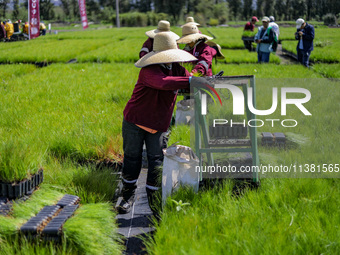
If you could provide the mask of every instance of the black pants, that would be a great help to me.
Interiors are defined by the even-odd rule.
[[[302,64],[307,67],[309,67],[309,60],[311,52],[312,51],[307,51],[299,49],[297,49],[297,53],[298,61]]]
[[[123,198],[128,199],[134,192],[141,169],[143,147],[144,141],[146,145],[148,162],[148,173],[147,177],[146,188],[152,190],[158,190],[160,186],[159,180],[160,172],[159,168],[162,164],[164,158],[162,149],[166,148],[167,142],[166,132],[159,132],[152,134],[139,127],[132,123],[123,120],[122,132],[123,138],[123,143],[124,157],[122,174],[123,180]]]
[[[250,51],[252,51],[252,41],[247,41],[245,40],[243,41],[244,43],[245,48],[249,50]]]

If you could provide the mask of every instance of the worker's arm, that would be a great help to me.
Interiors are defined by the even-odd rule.
[[[261,31],[260,28],[254,37],[255,42],[258,43],[259,42],[260,32]]]
[[[181,74],[182,72],[183,76],[168,76],[163,73],[160,65],[153,65],[151,66],[145,67],[141,69],[139,76],[138,83],[142,83],[146,86],[152,88],[160,90],[170,90],[185,89],[189,88],[189,73],[186,69],[182,67]]]
[[[196,65],[191,72],[191,73],[195,73],[199,72],[200,73],[204,76],[208,74],[209,69],[211,66],[213,58],[217,53],[216,50],[208,46],[206,46],[202,52],[198,57],[198,61]]]
[[[145,55],[152,51],[153,47],[153,39],[149,38],[144,42],[144,43],[139,53],[139,57],[141,58]]]
[[[302,31],[299,29],[297,29],[297,32],[295,34],[295,38],[296,40],[300,40],[301,39],[299,33],[299,31]]]

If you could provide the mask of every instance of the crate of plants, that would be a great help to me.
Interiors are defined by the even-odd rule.
[[[15,181],[11,182],[5,181],[0,180],[0,197],[4,197],[10,199],[15,199],[20,198],[26,195],[30,195],[43,181],[43,169],[39,169],[36,173],[20,181]]]
[[[213,138],[220,139],[227,138],[234,139],[239,138],[243,138],[247,137],[248,129],[248,127],[243,125],[244,124],[231,124],[233,125],[228,124],[224,124],[222,125],[216,125],[215,127],[211,126],[210,125],[209,130],[210,138]]]
[[[255,41],[254,38],[256,34],[256,32],[248,31],[244,31],[241,38],[242,38],[243,41]]]

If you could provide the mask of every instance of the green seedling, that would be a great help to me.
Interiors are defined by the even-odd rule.
[[[185,206],[189,206],[191,204],[189,203],[183,203],[182,200],[180,200],[177,202],[176,200],[172,199],[171,200],[176,206],[176,211],[178,212],[183,210],[184,212],[184,208]]]

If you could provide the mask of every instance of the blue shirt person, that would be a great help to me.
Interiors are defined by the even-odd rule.
[[[315,34],[315,32],[314,27],[303,20],[304,19],[298,18],[300,19],[296,20],[296,24],[297,31],[295,34],[295,39],[298,40],[297,49],[297,51],[298,61],[302,64],[307,67],[309,67],[309,61],[310,55],[313,50],[313,42]]]

